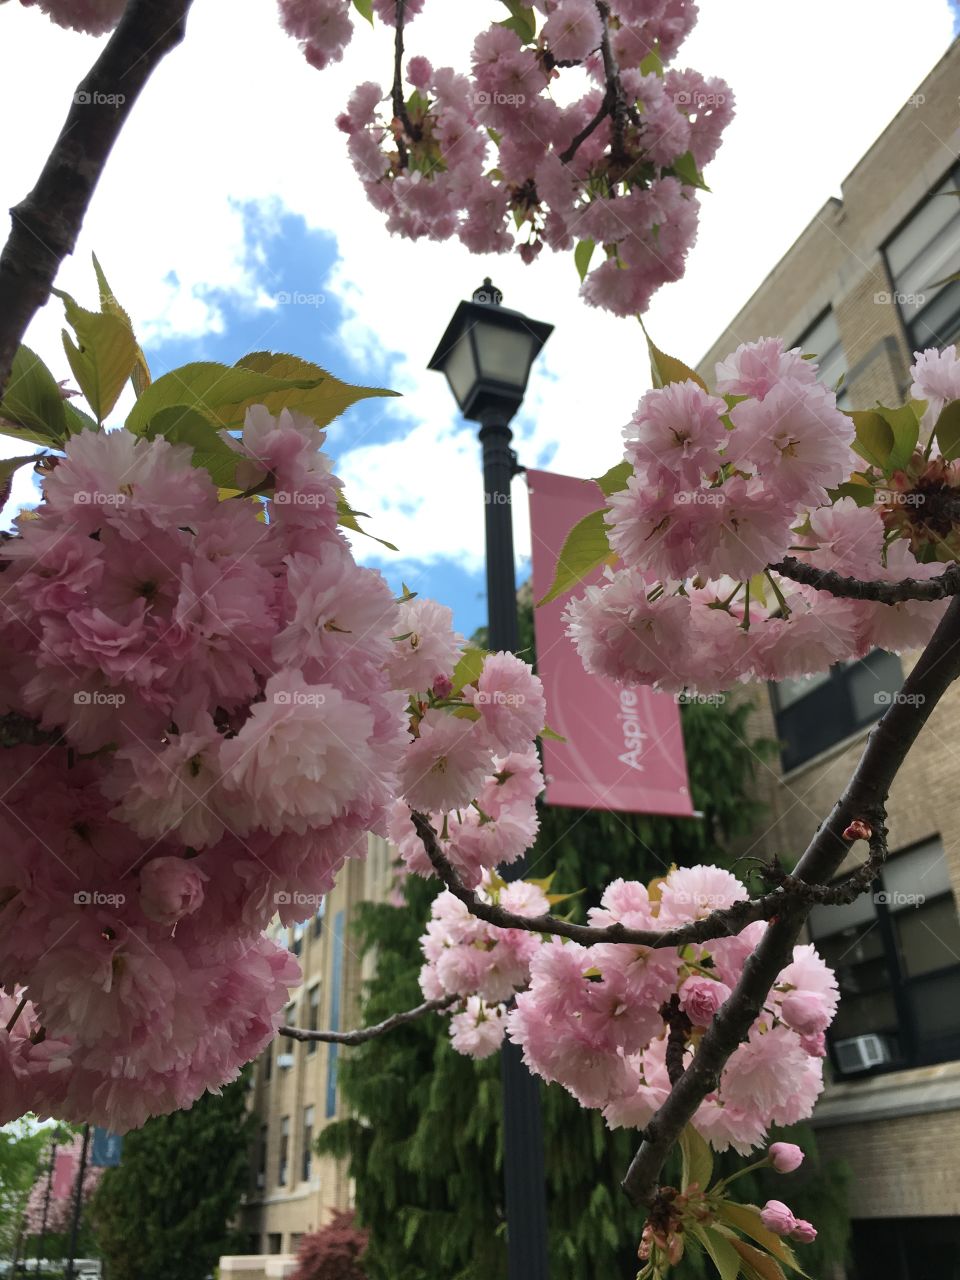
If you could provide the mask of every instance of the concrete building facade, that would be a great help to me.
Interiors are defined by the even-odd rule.
[[[890,859],[875,890],[850,907],[816,908],[810,920],[812,937],[838,974],[842,1003],[831,1037],[829,1084],[813,1118],[823,1153],[847,1161],[852,1173],[853,1280],[956,1280],[960,1275],[960,795],[956,782],[960,765],[960,689],[954,687],[936,710],[896,782],[889,803]],[[715,363],[742,342],[776,334],[820,357],[823,381],[840,387],[841,408],[900,404],[908,394],[912,351],[955,343],[960,335],[960,283],[938,283],[960,269],[960,43],[956,41],[843,183],[841,199],[830,198],[701,361],[698,370],[712,384]],[[837,799],[862,750],[867,733],[896,693],[914,657],[875,653],[810,680],[782,682],[756,701],[752,732],[780,742],[779,759],[757,766],[770,821],[752,843],[751,852],[795,859]]]

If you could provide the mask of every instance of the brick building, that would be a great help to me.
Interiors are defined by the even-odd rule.
[[[889,809],[891,857],[876,892],[847,907],[818,908],[811,914],[811,933],[841,982],[841,1008],[831,1035],[830,1082],[813,1118],[824,1153],[849,1162],[856,1280],[956,1280],[960,1275],[960,927],[960,796],[955,788],[960,758],[960,689],[954,687],[934,714],[893,787]],[[936,285],[960,267],[960,42],[955,42],[843,183],[841,199],[830,198],[701,361],[699,369],[710,382],[716,362],[741,342],[776,334],[820,357],[823,379],[832,386],[843,376],[841,407],[901,404],[907,392],[912,351],[956,342],[960,334],[960,283]],[[878,652],[809,680],[780,682],[756,703],[753,731],[780,742],[779,760],[759,766],[770,822],[750,851],[797,856],[838,796],[862,750],[866,734],[895,694],[912,660]]]

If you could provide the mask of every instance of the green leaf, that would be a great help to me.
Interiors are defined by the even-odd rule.
[[[693,1225],[692,1232],[701,1243],[716,1267],[722,1280],[735,1280],[740,1273],[740,1258],[731,1241],[708,1226]]]
[[[136,341],[132,323],[128,314],[119,302],[109,285],[97,257],[93,253],[92,258],[100,295],[101,311],[116,317],[125,324]],[[131,374],[131,380],[135,393],[138,397],[151,382],[150,370],[143,352],[138,343],[136,349],[136,362]]]
[[[740,1256],[743,1273],[747,1280],[787,1280],[777,1260],[768,1253],[756,1248],[745,1241],[731,1236],[730,1243]]]
[[[879,407],[877,411],[889,425],[893,434],[894,443],[887,460],[888,473],[904,469],[909,463],[917,444],[919,433],[919,420],[911,403],[897,408]]]
[[[361,16],[368,20],[371,26],[374,26],[373,7],[372,0],[353,0],[353,5]]]
[[[195,408],[213,420],[222,421],[225,415],[234,425],[241,426],[245,407],[253,403],[264,403],[271,393],[290,394],[317,387],[318,377],[293,379],[264,374],[245,367],[232,367],[213,362],[198,362],[185,365],[157,379],[143,393],[126,420],[127,428],[137,434],[144,434],[152,417],[161,410],[175,406]]]
[[[719,1203],[718,1215],[723,1222],[748,1236],[779,1260],[802,1276],[806,1276],[801,1267],[793,1250],[784,1239],[768,1229],[762,1222],[760,1209],[754,1205],[724,1200]]]
[[[259,400],[247,398],[240,406],[228,406],[224,401],[218,415],[225,425],[242,425],[243,410],[251,403],[264,403],[271,413],[277,414],[284,408],[305,414],[319,426],[326,426],[357,401],[373,397],[394,397],[400,394],[390,389],[355,386],[341,381],[317,365],[296,356],[283,353],[258,352],[247,355],[237,362],[237,368],[252,370],[263,375],[286,380],[288,387],[265,395]]]
[[[656,41],[653,48],[642,60],[639,67],[641,75],[654,74],[662,78],[664,73],[663,64],[659,48],[659,43]]]
[[[231,489],[235,486],[237,465],[244,457],[229,446],[212,423],[198,409],[177,405],[163,409],[153,415],[145,433],[147,439],[164,438],[172,444],[187,444],[193,448],[192,466],[206,469],[218,488]]]
[[[611,467],[605,474],[594,479],[606,498],[626,488],[628,480],[634,472],[632,464],[625,460]]]
[[[52,289],[53,294],[63,301],[67,321],[76,334],[76,341],[65,329],[62,335],[65,352],[80,389],[99,422],[103,422],[114,406],[137,361],[138,347],[128,322],[115,315],[103,312],[93,312],[79,306],[71,296],[62,290]]]
[[[566,593],[591,572],[611,556],[604,519],[605,507],[587,515],[577,522],[568,533],[560,552],[556,566],[554,580],[549,590],[537,603],[537,608]]]
[[[35,463],[41,455],[35,454],[0,459],[0,507],[4,506],[9,499],[14,475],[19,468],[29,463]]]
[[[525,44],[534,40],[536,35],[536,22],[532,10],[520,0],[502,0],[512,17],[496,24],[514,31]]]
[[[574,251],[574,259],[581,283],[588,272],[590,262],[596,246],[593,239],[583,239],[578,242]]]
[[[694,1182],[701,1190],[706,1191],[709,1186],[713,1173],[713,1154],[707,1143],[691,1125],[687,1125],[681,1134],[679,1142],[682,1159],[682,1172],[681,1189],[685,1191]]]
[[[686,185],[706,191],[711,191],[704,180],[701,172],[698,168],[692,152],[688,151],[673,161],[672,168],[676,176]]]
[[[704,390],[708,390],[706,384],[700,376],[681,361],[664,353],[657,348],[648,335],[646,334],[651,363],[651,374],[654,387],[661,388],[672,383],[692,380]]]
[[[937,421],[934,431],[934,436],[944,458],[951,461],[960,457],[960,400],[955,400],[945,405]]]
[[[860,474],[856,472],[854,477],[827,492],[834,503],[842,497],[851,497],[859,507],[865,507],[872,506],[876,499],[876,492],[873,486],[861,477],[858,481],[855,477]]]
[[[546,724],[538,735],[542,739],[564,743],[568,740],[564,736],[556,732]]]
[[[1,432],[39,444],[61,446],[67,433],[64,402],[57,383],[43,362],[30,348],[20,345],[14,357],[5,393],[0,403],[0,417],[3,421]]]
[[[488,651],[483,649],[471,646],[465,649],[454,670],[452,677],[453,691],[454,695],[461,692],[464,687],[476,683],[480,676]]]
[[[337,508],[337,522],[344,527],[352,531],[372,539],[391,551],[398,551],[397,547],[390,542],[376,536],[363,528],[359,523],[358,517],[366,514],[358,512],[351,508],[345,498],[341,495],[338,499]]]
[[[893,429],[881,414],[873,410],[848,411],[854,423],[856,435],[852,446],[855,452],[869,463],[886,472],[888,460],[895,444]]]

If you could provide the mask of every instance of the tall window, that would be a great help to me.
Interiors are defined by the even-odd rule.
[[[319,1030],[319,1025],[321,994],[320,984],[318,983],[309,989],[308,1018],[308,1028],[312,1031]],[[306,1051],[308,1056],[312,1056],[316,1053],[317,1041],[310,1040],[306,1042]]]
[[[886,245],[885,252],[898,306],[906,328],[911,350],[945,346],[960,339],[960,281],[937,285],[960,269],[960,170],[959,166],[934,190]]]
[[[786,680],[770,685],[778,737],[781,744],[782,765],[785,771],[794,768],[870,724],[882,715],[901,686],[903,675],[899,658],[882,650],[875,650],[863,660],[838,664],[830,670],[807,678]]]
[[[263,1061],[263,1079],[265,1083],[269,1082],[272,1076],[273,1058],[274,1043],[272,1040],[264,1050]]]
[[[300,956],[303,948],[303,941],[305,930],[305,925],[301,922],[296,922],[292,928],[290,948],[294,955]]]
[[[303,1119],[303,1130],[302,1139],[303,1143],[302,1154],[302,1165],[301,1176],[303,1181],[310,1181],[312,1169],[313,1149],[314,1105],[304,1106]]]
[[[317,907],[314,919],[314,937],[318,938],[322,935],[325,913],[325,898],[321,897]]]
[[[815,906],[809,918],[810,933],[820,953],[837,974],[841,1003],[829,1035],[837,1069],[850,1060],[837,1047],[862,1035],[878,1037],[887,1060],[877,1064],[880,1070],[923,1065],[954,1059],[960,1054],[960,927],[941,842],[937,838],[891,858],[872,892],[845,906]]]
[[[282,1187],[287,1185],[288,1178],[289,1156],[290,1124],[289,1116],[284,1116],[281,1121],[277,1185]]]
[[[807,329],[794,345],[800,347],[804,353],[815,355],[819,366],[818,380],[831,389],[837,388],[841,378],[845,377],[848,367],[835,315],[832,309],[828,309]],[[837,393],[838,404],[844,408],[846,400],[846,389],[842,384]]]
[[[268,1126],[264,1123],[260,1128],[259,1133],[257,1157],[256,1184],[257,1188],[263,1188],[266,1184],[267,1157],[268,1145]]]

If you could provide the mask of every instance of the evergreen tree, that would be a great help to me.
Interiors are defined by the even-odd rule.
[[[361,1046],[344,1059],[339,1083],[354,1117],[327,1128],[319,1139],[320,1148],[349,1157],[360,1218],[371,1234],[364,1264],[372,1280],[499,1280],[506,1275],[499,1056],[476,1063],[449,1048],[445,1019],[437,1017],[406,1027]],[[556,869],[555,892],[585,890],[576,900],[578,914],[597,902],[604,885],[617,876],[646,881],[675,863],[726,862],[722,846],[749,832],[760,812],[747,793],[755,759],[772,745],[748,741],[749,704],[686,704],[682,712],[693,799],[704,818],[691,820],[542,807],[540,836],[529,856],[530,875],[543,876]],[[634,1276],[643,1219],[618,1188],[639,1139],[634,1131],[609,1132],[598,1113],[582,1109],[559,1085],[542,1086],[553,1273],[570,1280]],[[370,1024],[421,1001],[417,980],[421,959],[418,943],[437,885],[411,876],[406,883],[407,907],[363,904],[358,927],[360,946],[377,951],[377,971],[368,988],[364,1016]],[[800,1138],[808,1155],[803,1170],[786,1178],[775,1174],[744,1177],[742,1199],[786,1198],[797,1212],[817,1223],[821,1239],[804,1249],[804,1262],[818,1275],[825,1260],[844,1257],[848,1232],[842,1169],[820,1167],[811,1134]],[[692,1251],[677,1272],[678,1280],[696,1280],[712,1272]],[[743,1160],[728,1157],[717,1162],[721,1173],[732,1172]]]
[[[189,1110],[151,1119],[140,1129],[125,1136],[121,1165],[106,1171],[90,1208],[107,1280],[207,1280],[222,1253],[232,1252],[236,1243],[231,1226],[247,1183],[251,1140],[251,1120],[245,1101],[246,1084],[243,1078],[225,1087],[221,1095],[205,1094]]]
[[[7,1261],[13,1260],[22,1247],[27,1202],[32,1188],[37,1179],[45,1173],[45,1160],[49,1153],[50,1129],[38,1128],[34,1116],[29,1116],[0,1129],[0,1259]]]

